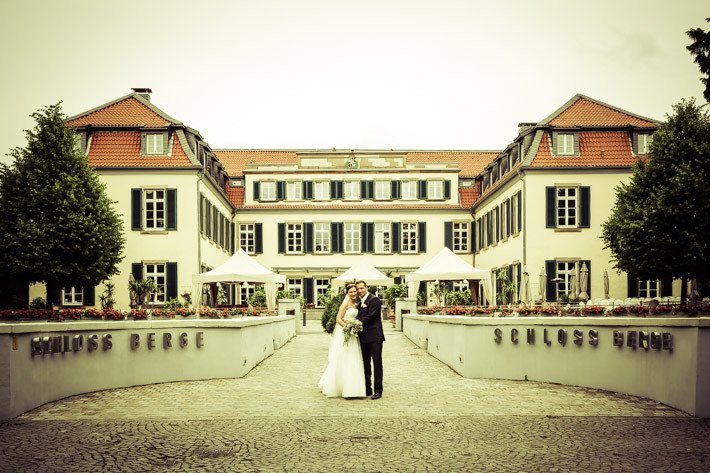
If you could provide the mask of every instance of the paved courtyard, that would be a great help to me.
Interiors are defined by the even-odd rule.
[[[385,390],[382,399],[326,399],[315,386],[326,364],[329,336],[322,332],[317,321],[309,321],[308,328],[243,378],[160,384],[85,394],[49,403],[0,425],[0,472],[196,472],[200,471],[277,472],[702,472],[710,472],[710,423],[652,401],[609,392],[534,382],[465,379],[388,327],[384,346]]]

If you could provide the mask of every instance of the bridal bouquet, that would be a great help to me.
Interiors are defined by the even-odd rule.
[[[346,324],[343,328],[344,343],[346,346],[349,342],[351,337],[355,336],[363,331],[363,326],[361,321],[356,320],[346,322]]]

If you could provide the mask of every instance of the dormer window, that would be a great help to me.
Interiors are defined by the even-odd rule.
[[[557,155],[574,155],[574,134],[557,134]]]
[[[651,143],[653,138],[651,134],[638,134],[638,154],[643,155],[647,154]]]
[[[150,134],[146,134],[146,154],[163,154],[163,134]]]

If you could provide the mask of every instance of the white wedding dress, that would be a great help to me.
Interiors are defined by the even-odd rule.
[[[327,397],[342,397],[346,398],[365,397],[365,389],[364,368],[359,339],[357,335],[351,336],[347,345],[344,342],[343,328],[336,323],[331,340],[328,355],[328,365],[317,385]],[[351,321],[355,319],[358,313],[357,308],[348,308],[344,315],[345,321]]]

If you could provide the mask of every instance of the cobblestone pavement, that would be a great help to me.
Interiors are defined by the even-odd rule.
[[[224,379],[160,384],[85,394],[53,402],[28,412],[0,426],[0,472],[186,472],[209,471],[270,472],[644,472],[710,472],[710,423],[652,401],[605,391],[532,382],[464,379],[406,339],[402,334],[387,329],[383,355],[385,371],[383,398],[375,401],[368,399],[327,399],[320,394],[316,384],[325,367],[329,338],[313,321],[307,333],[299,335],[241,379]]]

